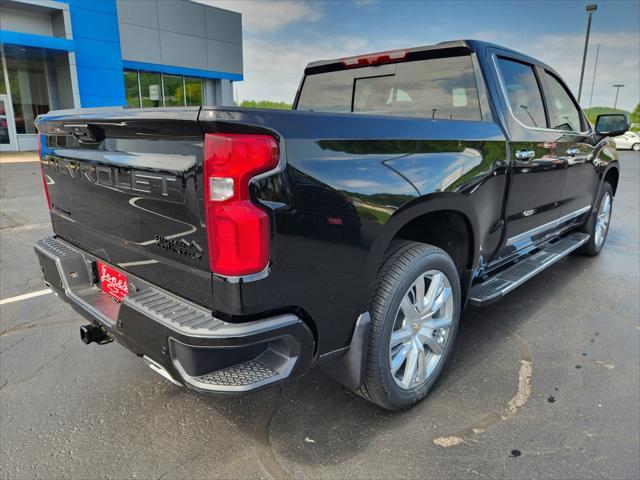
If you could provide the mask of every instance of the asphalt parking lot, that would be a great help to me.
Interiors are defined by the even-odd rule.
[[[408,412],[393,414],[372,406],[317,371],[285,385],[246,396],[204,397],[176,387],[151,371],[139,359],[117,344],[102,346],[81,344],[78,333],[81,317],[50,293],[0,305],[0,433],[2,478],[392,478],[640,478],[640,227],[640,154],[622,152],[622,174],[614,206],[612,229],[603,253],[597,258],[570,256],[489,308],[465,310],[453,359],[427,400]],[[44,290],[31,244],[51,232],[37,163],[19,156],[15,163],[0,162],[1,240],[0,299]]]

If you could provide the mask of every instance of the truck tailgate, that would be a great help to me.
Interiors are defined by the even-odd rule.
[[[47,184],[54,231],[58,236],[118,268],[201,305],[212,308],[213,304],[203,200],[202,156],[203,136],[197,124],[198,108],[150,110],[99,109],[85,112],[53,112],[38,120],[44,174]]]

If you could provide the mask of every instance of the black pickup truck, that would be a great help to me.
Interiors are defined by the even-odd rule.
[[[551,67],[515,51],[478,41],[454,41],[436,45],[311,63],[307,66],[292,111],[222,107],[54,111],[38,119],[42,173],[55,234],[35,244],[46,284],[91,322],[80,329],[84,343],[119,341],[170,381],[204,393],[249,392],[300,375],[317,366],[370,401],[389,409],[404,409],[424,398],[452,352],[460,315],[464,305],[486,306],[572,252],[597,255],[606,240],[620,170],[614,144],[609,138],[628,130],[625,115],[601,115],[592,127],[561,78]]]

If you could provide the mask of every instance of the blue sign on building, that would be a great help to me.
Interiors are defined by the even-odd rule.
[[[34,120],[38,115],[54,109],[116,106],[149,108],[167,106],[218,105],[232,104],[232,82],[243,79],[241,15],[237,13],[186,0],[147,0],[143,2],[127,0],[5,0],[0,7],[0,47],[2,71],[0,77],[0,151],[36,149]]]

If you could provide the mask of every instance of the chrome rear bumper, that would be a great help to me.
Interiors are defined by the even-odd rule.
[[[311,364],[314,348],[313,335],[300,318],[292,314],[282,314],[248,322],[238,323],[222,320],[203,308],[127,273],[130,284],[130,294],[119,303],[98,288],[95,264],[98,258],[56,237],[48,237],[36,242],[35,250],[40,262],[45,283],[82,315],[139,356],[155,371],[171,381],[204,393],[238,393],[256,390],[305,373]]]

